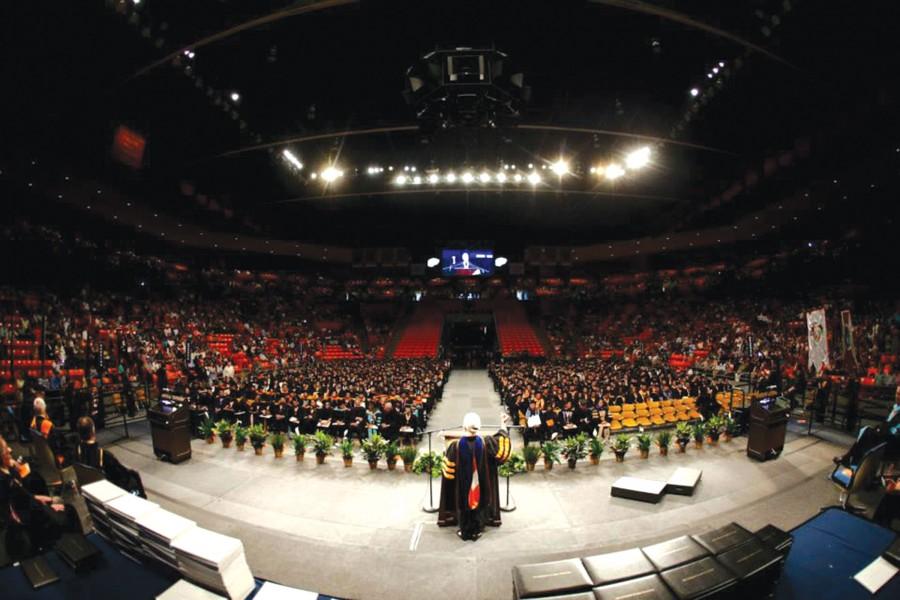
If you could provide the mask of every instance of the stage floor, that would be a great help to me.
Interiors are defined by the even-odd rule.
[[[598,467],[583,460],[573,472],[561,464],[548,473],[542,469],[512,479],[512,492],[519,509],[503,515],[503,527],[488,530],[478,543],[461,543],[452,529],[436,527],[436,516],[420,510],[428,488],[425,477],[380,468],[374,472],[358,457],[351,468],[344,468],[338,455],[329,458],[325,465],[317,466],[312,455],[299,464],[290,454],[277,461],[268,447],[263,457],[194,440],[192,460],[177,466],[155,460],[147,430],[116,445],[114,451],[120,460],[141,472],[150,499],[209,528],[242,538],[254,576],[345,598],[419,598],[450,592],[472,598],[510,598],[512,565],[649,544],[686,533],[696,533],[736,521],[752,530],[769,523],[790,530],[837,498],[837,491],[825,478],[838,447],[817,438],[790,437],[781,458],[761,464],[745,457],[746,438],[662,458],[655,449],[648,460],[641,460],[634,450],[622,465],[605,456]],[[484,371],[454,371],[429,427],[454,426],[469,408],[477,409],[485,423],[492,423],[499,413],[499,402]],[[668,495],[657,505],[610,497],[610,484],[623,475],[665,480],[679,466],[703,469],[703,477],[693,497]],[[514,449],[521,447],[521,439],[513,436]],[[440,480],[434,482],[436,499]]]

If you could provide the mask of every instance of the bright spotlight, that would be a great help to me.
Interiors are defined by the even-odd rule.
[[[724,68],[725,64],[725,62],[724,61],[720,61],[719,60],[718,65],[720,68]]]
[[[418,185],[422,183],[422,178],[418,175],[412,178],[412,180],[413,184]]]
[[[403,175],[398,175],[395,179],[395,184],[403,186],[407,181],[407,177]]]
[[[499,268],[505,266],[509,260],[505,257],[500,256],[502,257],[496,257],[494,262],[495,266]]]
[[[440,259],[436,257],[432,257],[427,259],[426,264],[428,268],[432,268],[437,267],[440,263]]]
[[[446,182],[451,184],[455,182],[457,177],[456,176],[453,172],[449,172],[445,177]]]
[[[230,98],[232,102],[236,102],[240,101],[241,96],[238,92],[234,91],[230,93]]]
[[[479,178],[482,183],[486,183],[490,182],[491,178],[490,174],[486,172],[482,172],[479,177]]]
[[[643,147],[634,151],[633,151],[626,156],[626,166],[630,169],[639,169],[649,164],[651,151],[649,147]]]
[[[597,167],[592,167],[592,171],[595,175],[599,176],[603,175],[606,169],[604,166],[595,166]]]
[[[521,183],[521,182],[523,178],[521,174],[517,173],[513,176],[513,181],[516,183]]]
[[[303,169],[303,164],[289,149],[285,148],[282,152],[283,157],[294,167],[299,170]]]
[[[619,165],[615,163],[610,163],[605,169],[605,175],[608,180],[613,181],[619,178],[625,174],[625,170]]]
[[[698,88],[695,87],[690,89],[690,94],[692,97],[696,97],[699,95],[700,91]]]
[[[496,178],[497,182],[502,183],[504,183],[507,179],[506,174],[501,172],[497,174]]]
[[[718,74],[719,70],[719,68],[718,67],[714,67],[713,66],[712,71],[714,74]]]
[[[333,182],[342,176],[344,172],[331,165],[324,169],[321,173],[321,178],[327,183]]]
[[[567,161],[560,159],[555,162],[551,164],[551,169],[557,176],[561,177],[569,173],[569,166]]]
[[[527,181],[533,185],[537,185],[541,182],[541,178],[539,174],[533,171],[527,176]]]
[[[439,180],[439,178],[438,174],[434,173],[433,173],[428,176],[428,179],[429,183],[433,184],[437,184]]]
[[[468,184],[473,182],[474,178],[473,174],[469,172],[465,172],[462,176],[462,179],[463,183]]]

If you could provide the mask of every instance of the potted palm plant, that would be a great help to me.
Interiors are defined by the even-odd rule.
[[[637,447],[638,447],[641,459],[647,459],[649,456],[649,452],[652,445],[652,440],[651,436],[647,433],[641,433],[636,436]]]
[[[692,438],[692,431],[690,425],[685,422],[679,422],[675,428],[675,438],[679,453],[685,453],[687,446]]]
[[[740,434],[740,424],[729,414],[726,420],[725,428],[724,433],[724,442],[731,442],[732,438]]]
[[[267,436],[266,432],[261,424],[254,424],[249,428],[248,435],[252,446],[256,455],[262,455]]]
[[[564,442],[563,453],[566,458],[569,469],[575,469],[579,459],[584,458],[587,454],[587,440],[584,433],[580,433],[576,435],[568,438]]]
[[[656,435],[656,443],[658,447],[660,455],[667,456],[669,447],[671,443],[672,439],[672,432],[669,430],[661,430]]]
[[[206,419],[200,424],[199,429],[201,436],[205,439],[208,444],[213,444],[215,440],[216,424],[210,419]]]
[[[219,437],[222,443],[222,448],[230,448],[233,438],[233,425],[225,420],[221,420],[216,423],[215,432]]]
[[[392,471],[395,470],[398,457],[399,445],[396,441],[390,441],[385,444],[385,458],[388,469]]]
[[[249,431],[247,427],[239,424],[234,427],[234,439],[236,443],[238,451],[244,451],[245,445],[248,439]]]
[[[614,440],[612,446],[616,458],[616,462],[623,462],[631,444],[631,437],[623,433],[617,435]]]
[[[556,463],[560,463],[561,446],[559,442],[555,440],[550,440],[541,444],[541,453],[544,459],[544,464],[545,470],[552,470],[553,464]]]
[[[705,428],[708,442],[712,445],[717,445],[719,438],[724,427],[724,419],[717,415],[711,417],[706,421]]]
[[[589,455],[591,464],[598,465],[604,449],[603,441],[599,437],[594,437],[590,439],[588,444],[589,448]]]
[[[537,462],[541,454],[541,447],[537,445],[526,445],[523,449],[523,457],[525,461],[527,471],[534,471]]]
[[[417,474],[427,473],[433,478],[441,477],[444,463],[444,456],[440,453],[432,451],[423,453],[416,458],[412,468],[413,472]]]
[[[303,461],[306,449],[309,443],[309,437],[305,434],[296,434],[291,439],[294,451],[296,461]]]
[[[332,453],[332,449],[334,442],[334,438],[323,431],[319,430],[314,435],[312,441],[312,447],[315,452],[317,464],[321,465],[325,462],[325,458]]]
[[[417,449],[412,445],[402,446],[399,452],[399,455],[403,461],[405,472],[411,472],[412,468],[417,456]]]
[[[276,459],[282,458],[283,455],[286,438],[285,434],[281,432],[276,432],[270,435],[269,440],[273,448],[274,453]]]
[[[696,449],[701,449],[703,445],[705,432],[705,427],[703,423],[699,422],[691,426],[692,435]]]
[[[352,467],[354,446],[351,439],[345,437],[340,441],[339,448],[342,456],[344,467],[347,468]]]
[[[372,434],[369,438],[362,442],[361,447],[362,452],[372,470],[376,469],[378,461],[385,452],[387,443],[383,437],[379,434]]]

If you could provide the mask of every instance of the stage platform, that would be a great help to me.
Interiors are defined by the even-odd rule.
[[[837,498],[837,491],[825,478],[832,458],[841,448],[815,438],[790,437],[781,458],[761,464],[746,458],[746,438],[662,458],[654,451],[646,461],[631,452],[623,464],[615,463],[610,451],[596,467],[583,460],[573,472],[561,464],[549,472],[539,470],[513,478],[512,489],[519,510],[503,514],[503,527],[489,530],[477,543],[461,542],[451,528],[437,528],[435,515],[420,510],[427,488],[425,477],[395,471],[371,471],[360,457],[346,470],[337,454],[318,467],[313,456],[298,464],[290,454],[276,461],[268,447],[263,457],[194,440],[192,460],[177,466],[155,460],[146,431],[111,448],[120,460],[141,472],[150,499],[208,528],[241,538],[254,576],[344,598],[421,598],[449,588],[468,598],[509,598],[512,594],[509,574],[513,565],[595,554],[655,543],[681,535],[701,533],[735,521],[753,529],[772,523],[789,530]],[[474,408],[490,423],[500,406],[485,372],[454,371],[429,426],[454,425],[465,411]],[[703,469],[702,483],[693,496],[670,495],[655,505],[610,496],[611,483],[623,475],[665,481],[679,467]],[[514,450],[521,448],[521,437],[513,435]],[[441,481],[435,480],[435,499]]]

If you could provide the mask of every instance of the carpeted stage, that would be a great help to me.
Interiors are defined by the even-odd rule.
[[[147,431],[118,444],[114,451],[120,460],[141,471],[149,497],[154,501],[209,528],[242,538],[253,575],[281,583],[346,598],[422,598],[444,589],[469,598],[510,598],[512,565],[588,554],[652,543],[686,533],[696,533],[735,521],[753,530],[769,523],[791,530],[837,498],[837,491],[825,478],[838,447],[815,438],[790,437],[780,459],[760,464],[745,457],[745,438],[663,458],[654,451],[648,460],[641,460],[634,450],[622,465],[606,455],[598,467],[582,461],[574,472],[559,464],[550,472],[539,470],[513,479],[512,490],[519,510],[503,515],[503,527],[489,530],[477,543],[462,543],[451,530],[436,527],[436,516],[420,510],[427,488],[425,478],[381,467],[373,473],[361,458],[346,470],[337,454],[320,467],[310,455],[300,464],[291,455],[276,461],[269,447],[263,457],[194,440],[192,460],[177,466],[155,460]],[[455,371],[428,427],[455,426],[464,412],[475,407],[486,422],[494,422],[500,403],[483,371]],[[664,479],[679,466],[703,468],[703,479],[693,497],[667,495],[657,506],[610,496],[610,484],[622,474]],[[521,439],[513,436],[514,448],[521,448]]]

